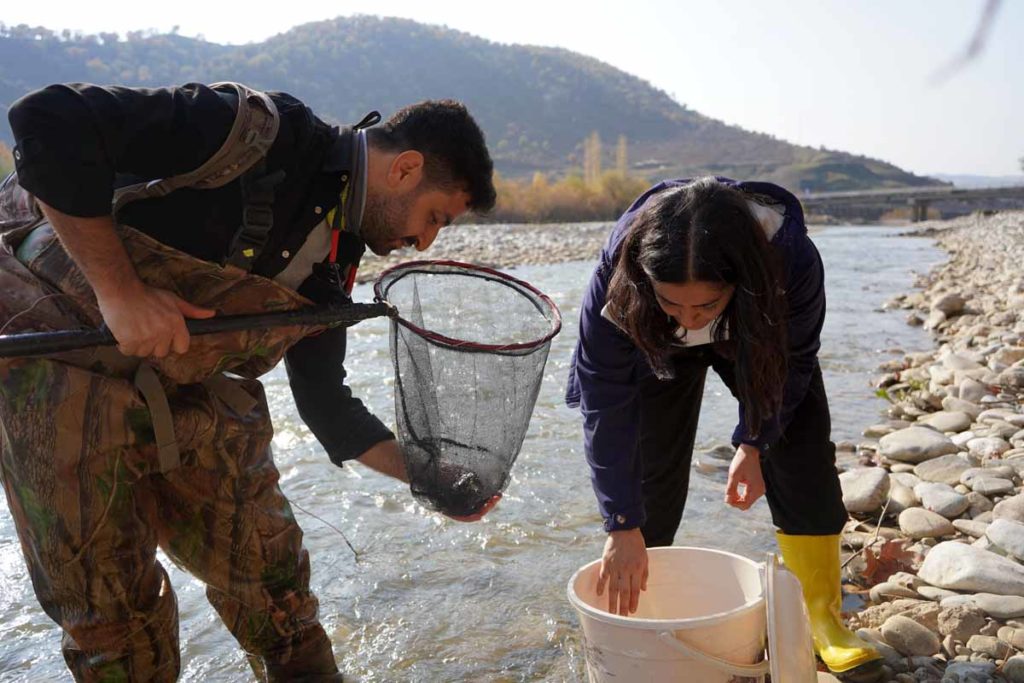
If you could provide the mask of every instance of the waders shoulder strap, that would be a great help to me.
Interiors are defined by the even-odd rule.
[[[117,190],[114,195],[113,210],[114,215],[127,204],[138,200],[164,196],[179,188],[211,189],[225,185],[237,178],[264,159],[276,137],[280,122],[279,114],[273,101],[266,94],[237,83],[224,82],[211,85],[214,90],[232,90],[237,99],[236,115],[230,132],[218,151],[199,167],[187,173],[128,186]]]

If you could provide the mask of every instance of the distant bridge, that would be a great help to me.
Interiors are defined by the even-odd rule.
[[[977,188],[960,188],[949,186],[925,186],[919,187],[841,192],[827,192],[808,194],[800,198],[804,207],[810,211],[829,214],[835,213],[838,208],[840,213],[848,213],[850,209],[861,209],[884,210],[897,207],[909,206],[911,210],[911,221],[916,222],[926,219],[929,206],[934,203],[976,203],[988,200],[1018,200],[1024,203],[1024,186]]]

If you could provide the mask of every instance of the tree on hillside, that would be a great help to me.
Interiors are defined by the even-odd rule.
[[[600,137],[596,129],[585,139],[584,145],[583,179],[585,184],[592,187],[598,184],[602,174],[602,146]]]
[[[628,158],[627,139],[625,135],[620,135],[618,140],[616,156],[616,171],[623,176],[627,175],[628,169]]]
[[[11,149],[0,140],[0,176],[5,176],[14,169],[14,162]]]

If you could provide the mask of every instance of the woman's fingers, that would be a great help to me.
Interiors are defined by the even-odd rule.
[[[643,537],[639,529],[611,531],[606,543],[598,576],[597,595],[601,596],[606,586],[608,591],[607,602],[609,613],[627,616],[637,609],[640,592],[645,589],[648,568],[647,553]]]
[[[641,588],[642,583],[646,583],[642,574],[636,573],[630,574],[630,588],[629,609],[629,613],[635,613],[638,607]]]

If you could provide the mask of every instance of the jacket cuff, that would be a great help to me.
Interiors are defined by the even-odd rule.
[[[608,532],[638,528],[644,523],[645,517],[642,506],[636,506],[636,507],[611,514],[604,519],[604,530]]]
[[[759,437],[752,437],[746,436],[746,431],[742,424],[736,427],[733,433],[731,442],[734,448],[738,448],[742,444],[754,446],[759,449],[761,453],[767,452],[774,439],[767,429]]]
[[[325,446],[329,459],[336,465],[342,467],[345,461],[357,459],[374,446],[379,443],[396,439],[395,434],[389,429],[374,415],[368,413],[358,424],[351,425],[351,429],[344,439],[334,439],[329,448]]]

